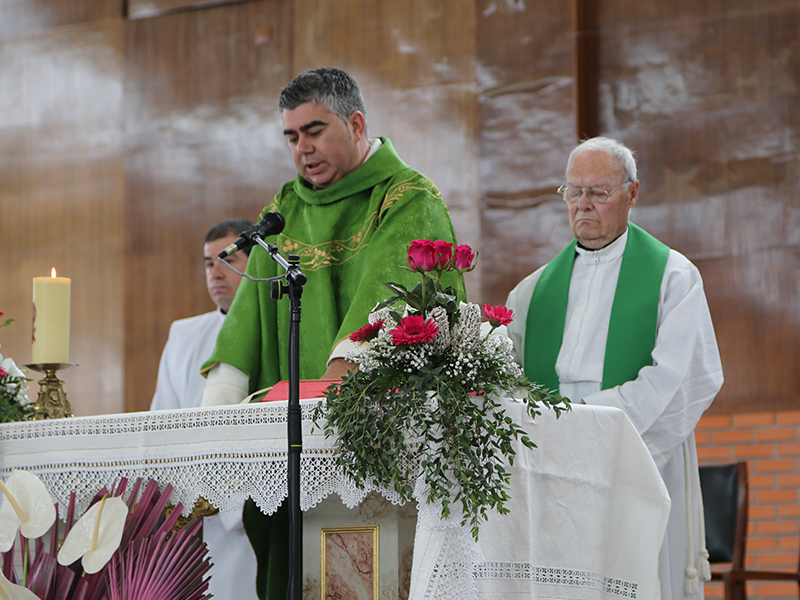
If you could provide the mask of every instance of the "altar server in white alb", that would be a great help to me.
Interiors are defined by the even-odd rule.
[[[238,289],[241,277],[216,260],[219,253],[238,239],[239,233],[252,225],[245,219],[230,219],[212,227],[205,236],[203,251],[207,289],[217,309],[211,312],[173,322],[160,362],[156,390],[150,410],[162,410],[199,407],[205,382],[200,372],[200,367],[213,351],[218,333]],[[204,517],[203,537],[208,547],[212,566],[209,592],[216,598],[243,600],[257,600],[256,585],[256,558],[244,529],[240,512]],[[250,248],[229,256],[227,261],[241,272],[245,272]]]
[[[518,359],[529,379],[556,391],[578,403],[618,407],[628,415],[649,449],[673,501],[658,565],[662,600],[703,600],[702,580],[708,577],[694,428],[724,382],[719,353],[700,274],[690,261],[627,220],[638,199],[639,185],[633,152],[615,140],[595,137],[578,145],[569,156],[565,184],[559,189],[568,210],[570,225],[575,239],[550,262],[523,280],[510,294],[507,303],[517,316],[508,329]]]

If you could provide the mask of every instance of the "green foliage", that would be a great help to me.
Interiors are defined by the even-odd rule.
[[[536,447],[523,428],[507,416],[497,397],[511,395],[523,402],[531,420],[541,414],[542,407],[554,410],[557,416],[570,408],[568,401],[529,382],[514,360],[511,339],[493,333],[498,326],[510,323],[514,316],[504,307],[484,306],[483,313],[490,321],[491,331],[481,332],[481,308],[474,304],[458,303],[458,292],[442,284],[442,276],[449,271],[467,272],[475,266],[476,254],[467,245],[456,246],[442,241],[416,240],[409,247],[408,262],[420,276],[420,282],[410,290],[398,283],[385,283],[394,295],[377,306],[370,316],[370,323],[349,338],[359,346],[349,357],[359,366],[341,382],[328,388],[325,403],[318,405],[314,414],[315,423],[325,418],[325,437],[335,437],[336,464],[362,489],[369,485],[395,491],[403,502],[414,500],[414,487],[421,476],[427,504],[441,503],[441,517],[448,518],[453,510],[460,511],[462,526],[469,525],[475,539],[490,508],[505,515],[510,478],[506,465],[513,465],[516,440],[530,450]]]
[[[32,380],[25,377],[23,372],[19,370],[12,359],[8,358],[4,359],[0,353],[0,423],[21,421],[30,419],[33,414],[33,408],[26,395],[28,389],[27,382]],[[0,328],[8,326],[14,322],[14,318],[7,318],[0,323]],[[5,314],[0,311],[0,318]]]
[[[326,396],[326,406],[317,406],[315,420],[325,417],[325,437],[336,436],[336,462],[361,490],[368,484],[396,491],[404,502],[412,499],[416,476],[421,474],[428,489],[426,502],[442,501],[442,518],[449,517],[452,507],[461,512],[461,524],[470,526],[473,535],[477,540],[480,522],[485,521],[489,508],[505,515],[510,475],[505,465],[513,463],[515,456],[513,441],[518,440],[530,450],[536,447],[523,428],[506,415],[496,398],[515,388],[515,396],[521,396],[531,419],[540,414],[543,407],[553,409],[557,415],[570,408],[566,400],[539,388],[505,367],[490,345],[482,344],[470,358],[473,376],[470,380],[454,377],[447,363],[454,357],[449,354],[431,358],[421,367],[406,369],[394,362],[384,362],[369,372],[353,371],[338,385],[330,386]]]
[[[26,388],[26,383],[31,380],[21,376],[13,376],[9,375],[4,377],[0,374],[0,423],[29,420],[33,413],[33,409],[32,404],[24,401],[20,402],[20,391]]]

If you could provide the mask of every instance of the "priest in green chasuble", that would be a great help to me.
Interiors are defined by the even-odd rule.
[[[302,319],[300,327],[300,378],[305,379],[339,379],[353,366],[346,358],[351,343],[347,337],[361,327],[376,304],[392,293],[383,283],[392,280],[412,288],[419,276],[398,268],[406,263],[409,243],[420,238],[456,242],[451,219],[438,189],[428,178],[406,165],[398,156],[389,138],[368,138],[365,105],[355,79],[339,69],[321,68],[303,72],[282,91],[279,101],[286,140],[299,175],[284,185],[264,211],[280,211],[287,223],[283,232],[264,241],[276,243],[282,255],[297,254],[302,258],[300,266],[307,279],[302,296]],[[289,300],[271,301],[269,285],[243,280],[218,337],[214,352],[204,366],[207,382],[203,396],[203,406],[237,404],[251,393],[288,378]],[[245,522],[259,562],[258,589],[261,598],[284,600],[286,594],[288,521],[285,503],[273,517],[263,516],[251,500],[245,505]],[[278,276],[280,268],[264,250],[254,247],[248,262],[247,273],[258,278]],[[456,286],[456,273],[448,284]]]
[[[629,211],[638,201],[639,185],[633,153],[617,141],[606,138],[592,138],[578,145],[569,156],[565,184],[559,189],[566,206],[575,239],[550,262],[523,280],[510,294],[506,305],[517,315],[508,328],[517,358],[528,378],[578,403],[618,407],[628,415],[649,449],[671,496],[672,506],[659,559],[661,600],[702,600],[705,574],[708,566],[700,519],[701,500],[694,432],[696,424],[721,387],[723,379],[718,349],[700,274],[690,261],[629,221]]]

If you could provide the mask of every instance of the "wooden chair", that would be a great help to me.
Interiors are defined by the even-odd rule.
[[[711,564],[728,563],[727,567],[722,570],[712,569],[712,581],[724,581],[725,600],[747,600],[746,589],[746,582],[750,580],[771,581],[795,581],[798,585],[798,595],[800,599],[800,555],[798,559],[798,567],[796,571],[777,571],[749,570],[745,568],[745,561],[748,519],[748,471],[746,461],[733,464],[708,466],[700,466],[700,479],[705,517],[706,537],[706,546],[709,552],[709,560]]]

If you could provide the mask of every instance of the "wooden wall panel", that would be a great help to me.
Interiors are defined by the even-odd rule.
[[[293,60],[296,74],[305,69],[322,66],[334,66],[345,69],[357,79],[365,99],[370,136],[384,136],[390,138],[404,161],[432,179],[440,189],[450,211],[459,240],[482,251],[477,164],[477,111],[475,49],[475,3],[462,0],[407,0],[383,3],[370,0],[344,0],[333,3],[326,0],[295,0]],[[479,261],[479,267],[467,276],[467,293],[476,301],[480,298],[482,265]]]
[[[126,409],[147,410],[154,390],[158,363],[171,321],[214,309],[204,283],[202,263],[202,240],[209,226],[232,216],[254,220],[284,182],[296,174],[283,138],[277,103],[278,92],[291,79],[288,67],[290,41],[289,4],[275,0],[232,5],[128,22],[125,46],[125,149],[127,234],[126,296],[126,367],[133,376],[126,379]]]
[[[52,28],[122,17],[124,0],[0,0],[0,40],[16,39],[37,32],[42,32]]]
[[[480,269],[468,277],[471,300],[502,303],[512,286],[555,254],[571,237],[563,204],[551,192],[561,183],[567,154],[574,143],[577,111],[591,110],[602,132],[620,138],[638,151],[642,196],[632,218],[692,259],[703,272],[728,380],[711,412],[800,407],[800,376],[794,366],[800,358],[800,156],[800,2],[777,0],[668,0],[605,0],[595,3],[598,77],[596,99],[576,105],[572,2],[497,0],[340,0],[266,0],[207,4],[197,0],[0,0],[0,246],[4,259],[0,309],[19,321],[0,332],[3,354],[28,361],[31,278],[55,266],[73,280],[73,359],[82,365],[63,375],[78,414],[119,412],[147,408],[154,386],[158,359],[172,320],[211,309],[200,263],[201,239],[209,225],[229,216],[254,217],[293,172],[276,105],[279,90],[304,68],[333,64],[354,73],[365,93],[371,134],[391,137],[404,160],[437,181],[451,210],[459,238],[481,250]]]
[[[475,75],[474,55],[475,29],[474,2],[462,0],[399,0],[381,3],[370,0],[294,0],[294,18],[295,42],[293,48],[297,71],[320,66],[337,66],[359,72],[359,85],[365,89],[405,88],[452,85],[473,82]]]
[[[623,140],[638,151],[642,186],[633,219],[695,262],[706,279],[706,288],[720,344],[726,383],[711,409],[712,413],[800,407],[800,380],[795,370],[800,356],[800,241],[796,232],[800,217],[800,118],[796,109],[800,101],[800,3],[670,3],[668,7],[643,12],[642,3],[620,0],[603,3],[600,90],[600,118],[603,131]]]
[[[122,24],[118,19],[52,28],[46,32],[0,42],[0,183],[1,218],[0,253],[5,259],[0,288],[0,309],[18,322],[0,331],[3,354],[21,364],[30,362],[32,277],[48,275],[54,265],[62,276],[72,278],[70,359],[81,366],[61,374],[76,415],[119,412],[123,410],[124,337],[122,313],[123,246],[122,213],[122,151],[120,131]],[[35,400],[39,387],[34,381],[29,395]]]
[[[570,4],[556,0],[534,3],[511,3],[483,0],[478,5],[478,52],[480,92],[480,187],[482,198],[483,257],[484,271],[483,287],[485,300],[493,304],[504,303],[509,291],[524,277],[549,260],[572,237],[565,219],[566,209],[554,191],[562,183],[566,157],[575,140],[575,125],[573,97],[571,15]]]
[[[251,1],[253,0],[127,0],[127,9],[128,17],[132,19],[149,18],[160,16],[176,12],[218,7],[224,5]]]

